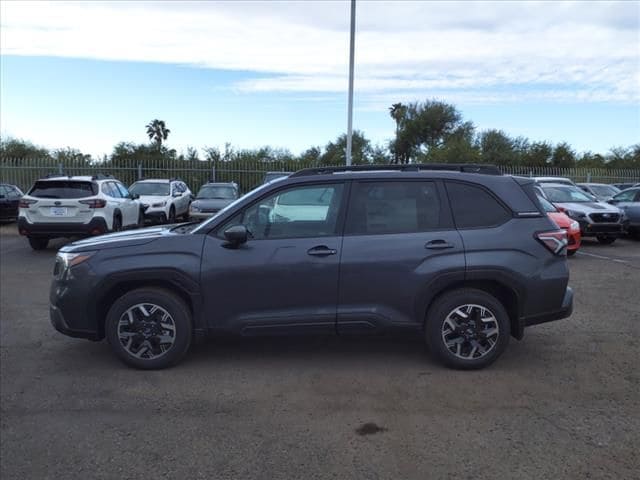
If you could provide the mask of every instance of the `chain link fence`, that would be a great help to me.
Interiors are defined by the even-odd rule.
[[[235,182],[239,185],[241,192],[245,193],[263,183],[266,172],[292,172],[300,169],[319,165],[299,160],[277,161],[264,160],[260,161],[217,161],[156,159],[142,163],[127,162],[119,164],[114,162],[90,163],[79,160],[69,160],[60,162],[47,158],[24,159],[0,158],[0,182],[16,185],[24,191],[28,190],[36,180],[50,174],[73,175],[86,175],[109,174],[128,185],[142,178],[179,178],[186,182],[194,193],[207,181],[227,182]],[[501,166],[501,170],[506,174],[525,176],[555,176],[566,177],[578,182],[613,183],[640,183],[640,170],[632,169],[572,168],[512,166]]]

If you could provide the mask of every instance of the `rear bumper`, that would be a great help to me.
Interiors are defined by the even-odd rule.
[[[21,235],[33,237],[49,237],[81,236],[98,235],[103,234],[108,232],[107,224],[104,218],[100,217],[92,218],[90,222],[86,223],[29,223],[25,217],[18,217],[18,230]]]
[[[571,287],[567,287],[565,293],[561,307],[557,310],[523,318],[522,320],[525,327],[562,319],[569,317],[573,311],[573,299],[574,295]]]

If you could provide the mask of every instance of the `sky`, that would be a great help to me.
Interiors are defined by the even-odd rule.
[[[26,2],[14,0],[0,2],[0,135],[26,139],[49,148],[75,147],[95,156],[107,155],[118,141],[147,142],[145,125],[155,117],[164,120],[171,131],[166,145],[183,152],[188,145],[199,149],[231,143],[235,148],[253,148],[268,145],[299,153],[312,145],[321,146],[347,130],[349,1],[201,1]],[[480,130],[494,128],[535,141],[568,142],[578,151],[607,152],[610,148],[640,143],[640,1],[535,2],[375,1],[357,0],[355,64],[354,127],[381,146],[393,138],[395,125],[388,112],[391,103],[437,99],[452,103]]]

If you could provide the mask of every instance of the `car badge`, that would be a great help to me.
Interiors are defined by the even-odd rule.
[[[61,204],[61,202],[59,201],[55,201],[54,204],[56,206],[60,206]]]

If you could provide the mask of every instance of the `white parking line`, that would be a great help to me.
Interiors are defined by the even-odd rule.
[[[578,251],[577,254],[582,255],[593,257],[595,258],[607,260],[615,262],[630,266],[634,268],[640,268],[628,261],[624,260],[597,254],[589,253],[582,251]]]

